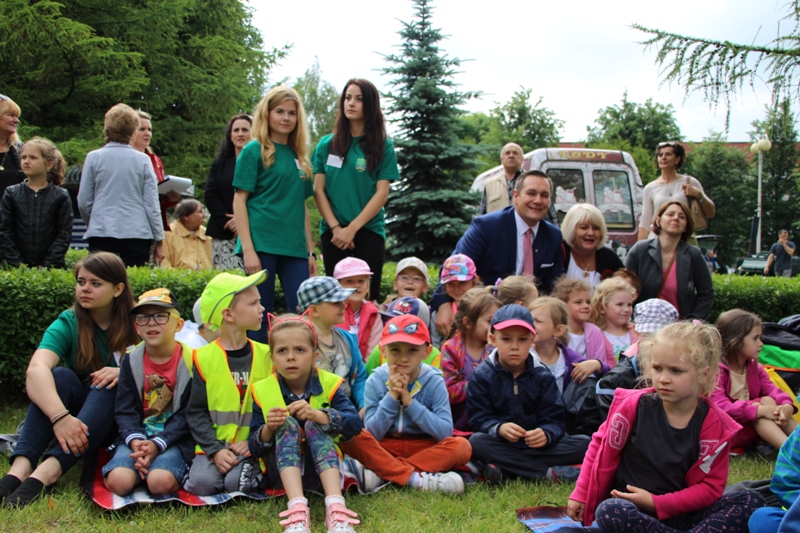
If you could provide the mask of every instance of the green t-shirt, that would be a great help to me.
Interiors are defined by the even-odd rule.
[[[261,144],[254,140],[248,143],[241,151],[236,162],[233,185],[235,189],[240,189],[248,192],[247,207],[251,237],[256,252],[302,258],[308,257],[305,234],[305,200],[313,194],[313,179],[310,175],[305,180],[295,153],[288,145],[274,143],[276,150],[273,164],[265,171],[261,157]],[[241,241],[237,240],[236,254],[242,254]]]
[[[78,324],[74,309],[70,308],[62,312],[54,322],[47,328],[39,345],[39,349],[46,349],[56,353],[65,365],[76,372],[82,379],[89,374],[79,372],[75,367],[75,358],[79,345]],[[106,342],[106,332],[95,325],[95,332],[97,344],[100,350],[100,354],[103,361],[103,366],[109,366],[114,367],[118,366],[115,358],[109,351]]]
[[[368,376],[377,368],[385,362],[381,356],[380,347],[376,346],[370,355],[365,365]],[[440,363],[441,359],[440,354],[440,350],[434,346],[430,355],[422,362],[440,370]]]
[[[354,137],[350,147],[343,161],[334,155],[328,153],[332,135],[327,135],[321,139],[316,148],[313,161],[315,174],[325,174],[325,191],[334,214],[341,225],[346,226],[356,218],[375,194],[377,182],[383,180],[393,181],[400,178],[393,143],[387,138],[379,167],[373,172],[367,171],[367,163],[361,144],[362,137]],[[385,238],[384,208],[363,227],[367,228]],[[320,224],[320,232],[324,233],[331,230],[323,218]]]

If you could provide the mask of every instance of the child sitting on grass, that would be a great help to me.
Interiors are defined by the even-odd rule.
[[[567,331],[569,339],[568,347],[587,359],[597,359],[604,362],[609,368],[613,368],[616,363],[612,347],[599,327],[590,322],[592,311],[590,286],[584,281],[577,279],[562,277],[556,283],[553,290],[553,296],[563,301],[567,306],[569,314]]]
[[[718,384],[710,398],[743,428],[733,438],[732,447],[753,445],[762,440],[776,449],[780,448],[797,426],[797,422],[792,418],[796,410],[790,397],[773,383],[758,360],[763,343],[761,339],[762,321],[758,315],[738,308],[721,313],[716,322],[716,327],[721,336],[723,349]]]
[[[361,421],[351,401],[341,390],[342,378],[334,374],[315,368],[319,354],[316,334],[312,325],[301,316],[289,314],[279,317],[269,314],[269,335],[271,358],[275,373],[251,387],[254,402],[253,417],[250,427],[249,449],[253,457],[266,457],[268,472],[277,470],[288,500],[287,510],[279,514],[284,531],[295,533],[308,533],[310,522],[309,502],[304,496],[304,481],[311,486],[317,482],[321,483],[325,495],[326,511],[326,526],[329,533],[355,533],[351,524],[359,524],[356,513],[346,509],[341,489],[340,454],[336,445],[340,435],[351,437],[361,432]]]
[[[178,300],[167,289],[161,288],[146,292],[139,297],[138,305],[131,310],[137,332],[144,341],[122,359],[115,405],[115,419],[120,434],[113,458],[103,468],[104,483],[110,491],[120,496],[128,495],[140,481],[146,481],[148,490],[155,495],[176,492],[180,487],[188,467],[194,457],[194,443],[185,415],[185,411],[191,389],[191,348],[175,340],[175,333],[183,327]]]
[[[455,429],[464,432],[471,432],[466,409],[466,402],[470,377],[475,369],[487,356],[493,348],[487,343],[490,323],[493,315],[501,305],[500,301],[483,288],[474,288],[465,294],[455,315],[450,337],[442,344],[442,369],[449,396]]]
[[[452,437],[453,426],[446,387],[440,371],[422,363],[431,350],[428,328],[419,317],[408,314],[391,319],[384,328],[381,346],[386,362],[368,378],[365,395],[364,431],[353,441],[342,445],[343,451],[352,456],[383,479],[394,483],[424,490],[458,493],[464,492],[464,482],[461,476],[451,470],[464,465],[470,460],[471,448],[464,438]]]
[[[656,387],[642,390],[617,390],[608,420],[593,436],[577,484],[568,501],[568,515],[588,527],[595,519],[602,533],[617,533],[621,531],[644,531],[656,533],[672,533],[677,531],[747,533],[747,521],[754,510],[765,505],[760,494],[748,491],[723,496],[728,476],[730,442],[739,426],[707,397],[714,388],[721,348],[719,334],[710,326],[686,321],[664,327],[640,345],[640,356],[645,377]]]
[[[409,314],[417,316],[427,325],[430,323],[430,315],[428,306],[421,299],[414,297],[401,297],[390,303],[385,311],[381,312],[382,319],[384,324],[394,317]],[[385,363],[385,358],[382,353],[380,346],[376,346],[370,356],[366,363],[367,376],[371,375],[374,370]],[[423,363],[427,364],[437,369],[441,369],[441,351],[433,346],[430,355],[423,360]]]
[[[441,271],[441,286],[436,291],[441,294],[442,288],[448,299],[453,318],[455,317],[459,303],[467,291],[479,285],[480,279],[477,275],[476,267],[473,260],[464,254],[455,254],[444,261]],[[446,323],[444,335],[434,328],[432,332],[432,345],[440,347],[451,330],[453,319]],[[432,324],[436,322],[437,311],[434,311],[431,318]],[[433,302],[438,300],[435,293]]]
[[[267,273],[263,270],[247,277],[224,273],[219,274],[208,283],[202,295],[201,306],[202,322],[220,330],[220,337],[214,342],[194,351],[192,387],[186,417],[197,445],[194,458],[184,489],[193,494],[205,496],[225,491],[251,490],[249,477],[241,474],[257,470],[248,457],[249,424],[252,414],[252,397],[249,386],[267,378],[273,372],[268,346],[248,339],[247,332],[260,330],[264,309],[260,303],[260,295],[256,286],[266,279]]]
[[[318,368],[337,375],[343,378],[341,389],[346,397],[350,398],[356,409],[363,415],[364,401],[364,389],[367,377],[365,367],[358,348],[358,341],[355,334],[335,326],[343,321],[348,298],[357,292],[353,288],[345,289],[332,277],[318,276],[307,279],[301,284],[297,293],[298,306],[301,312],[308,312],[316,333],[320,355],[316,362]]]
[[[367,360],[370,353],[380,340],[382,327],[378,306],[369,300],[369,290],[373,273],[366,262],[354,257],[348,257],[338,262],[335,267],[333,277],[346,289],[354,289],[345,302],[346,306],[343,320],[338,327],[357,335],[359,352],[362,362]]]
[[[415,257],[407,257],[398,262],[396,268],[396,275],[393,284],[394,293],[387,296],[386,300],[380,306],[382,311],[387,311],[390,304],[397,299],[405,297],[422,298],[429,290],[427,265],[421,260]]]
[[[494,315],[491,322],[490,343],[496,347],[486,360],[474,370],[471,377],[467,400],[467,410],[471,426],[475,433],[469,438],[473,449],[473,461],[482,462],[485,478],[495,481],[499,481],[498,467],[502,474],[530,479],[556,478],[562,470],[550,467],[581,463],[590,439],[582,435],[564,437],[564,408],[554,376],[543,365],[536,363],[530,352],[537,333],[529,310],[519,305],[511,304],[501,307]]]

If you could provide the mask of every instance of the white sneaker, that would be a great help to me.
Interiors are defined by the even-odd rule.
[[[384,486],[390,483],[389,482],[381,478],[373,471],[365,468],[363,471],[364,491],[370,494],[375,492]]]
[[[453,494],[459,494],[464,492],[464,483],[463,478],[454,472],[440,473],[435,474],[424,472],[420,473],[421,481],[421,490],[428,491],[435,491]]]

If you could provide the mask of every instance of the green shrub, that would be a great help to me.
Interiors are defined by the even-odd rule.
[[[715,291],[714,303],[708,320],[713,323],[719,315],[724,311],[736,308],[744,309],[759,314],[765,322],[776,322],[784,317],[800,313],[800,278],[791,278],[752,276],[722,275],[713,275],[713,280]]]

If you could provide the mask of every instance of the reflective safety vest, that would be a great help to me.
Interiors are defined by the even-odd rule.
[[[272,364],[269,346],[248,339],[251,345],[252,359],[248,386],[243,400],[241,400],[239,390],[231,374],[226,351],[220,344],[218,340],[202,348],[195,350],[193,357],[194,364],[197,368],[199,376],[206,384],[208,411],[215,430],[217,439],[227,443],[233,443],[247,440],[249,436],[250,424],[252,417],[252,390],[251,386],[263,380],[272,374]],[[197,445],[196,454],[206,453]]]
[[[267,379],[251,385],[252,395],[254,400],[264,413],[266,419],[266,412],[273,408],[278,407],[286,408],[286,404],[282,394],[277,374],[273,373]],[[339,388],[344,379],[339,376],[325,370],[317,369],[319,380],[323,390],[321,394],[317,395],[313,395],[309,398],[308,402],[311,407],[318,410],[324,408],[331,407],[331,403],[334,395]]]

